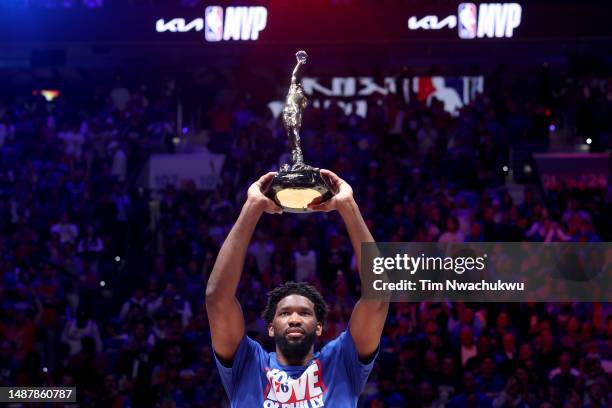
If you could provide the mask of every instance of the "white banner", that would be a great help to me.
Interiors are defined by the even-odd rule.
[[[217,154],[207,154],[195,153],[193,154],[176,154],[170,155],[160,154],[152,155],[149,160],[148,187],[152,189],[162,189],[169,184],[173,185],[178,188],[183,188],[186,182],[193,181],[198,189],[205,190],[210,190],[215,189],[220,180],[220,176],[225,157],[225,155]]]
[[[328,78],[302,77],[303,89],[313,107],[328,109],[332,102],[337,103],[347,116],[354,113],[362,117],[367,117],[368,101],[372,95],[381,96],[401,92],[408,103],[411,93],[417,100],[425,102],[429,106],[434,98],[441,101],[445,110],[453,115],[458,115],[460,109],[471,102],[478,94],[483,93],[484,87],[484,76],[469,76],[447,77],[437,76],[433,77],[403,77],[399,84],[402,89],[397,90],[398,82],[395,77],[386,77],[380,80],[370,77],[334,77]],[[268,106],[274,116],[277,117],[281,114],[285,101],[270,101]]]

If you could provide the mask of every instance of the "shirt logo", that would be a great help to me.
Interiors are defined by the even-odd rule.
[[[268,382],[264,394],[263,408],[311,408],[324,407],[323,396],[326,390],[325,386],[322,379],[322,370],[319,360],[315,360],[302,374],[299,378],[293,379],[287,375],[287,373],[278,369],[267,369],[266,374]]]

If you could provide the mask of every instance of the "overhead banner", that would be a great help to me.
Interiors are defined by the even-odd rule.
[[[162,189],[170,185],[179,188],[183,188],[189,183],[194,183],[196,188],[202,190],[210,190],[215,189],[220,181],[220,176],[225,157],[225,155],[217,154],[155,154],[150,157],[148,165],[148,188],[156,190]]]
[[[348,115],[354,113],[365,118],[367,114],[368,101],[374,97],[383,97],[389,94],[401,93],[407,103],[414,98],[429,105],[435,100],[440,101],[446,111],[455,116],[462,107],[470,103],[478,94],[482,94],[484,90],[484,78],[479,76],[441,77],[443,76],[400,78],[387,77],[379,80],[372,77],[360,76],[362,77],[336,77],[326,78],[306,77],[302,78],[302,85],[310,103],[315,107],[328,108],[333,100]],[[271,101],[268,105],[274,116],[278,117],[282,111],[285,101]]]
[[[549,153],[547,154],[535,154],[534,157],[541,182],[544,188],[548,190],[555,190],[565,187],[577,189],[607,189],[609,183],[610,169],[610,153]]]
[[[297,2],[283,1],[252,2],[248,6],[238,3],[224,2],[223,6],[213,2],[204,2],[196,7],[123,7],[119,5],[92,9],[64,9],[18,8],[0,4],[0,43],[103,43],[124,44],[147,43],[156,44],[172,42],[218,49],[226,44],[310,45],[359,43],[374,44],[439,40],[465,42],[477,41],[490,43],[507,42],[516,39],[553,39],[606,38],[612,36],[612,8],[605,2],[596,2],[586,5],[576,3],[518,2],[403,2],[395,4],[372,2],[349,2],[343,5],[332,2]]]

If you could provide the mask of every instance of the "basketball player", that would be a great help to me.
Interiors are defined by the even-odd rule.
[[[359,395],[372,369],[378,350],[380,338],[388,310],[388,302],[361,298],[355,305],[347,330],[315,353],[314,342],[323,333],[326,308],[323,298],[311,285],[289,282],[271,291],[263,314],[268,326],[268,333],[275,343],[275,352],[266,352],[260,344],[246,336],[243,314],[235,295],[243,267],[247,249],[257,223],[263,213],[281,213],[281,209],[262,193],[276,173],[268,173],[249,187],[247,199],[237,220],[221,248],[206,288],[206,304],[216,362],[232,407],[298,408],[325,407],[341,408],[356,407]],[[309,207],[316,211],[338,211],[345,223],[359,266],[361,257],[361,242],[374,242],[354,199],[351,186],[329,170],[321,170],[321,175],[327,179],[335,195],[325,203],[313,202]]]

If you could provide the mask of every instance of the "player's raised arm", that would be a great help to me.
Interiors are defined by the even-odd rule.
[[[237,288],[243,268],[247,249],[258,221],[263,213],[281,213],[282,209],[262,193],[276,173],[270,172],[263,176],[249,187],[247,199],[236,222],[228,235],[221,248],[208,281],[206,289],[206,307],[209,320],[213,347],[218,357],[223,361],[230,364],[244,335],[244,318],[239,304],[235,296]]]
[[[310,209],[321,211],[338,210],[344,221],[355,253],[360,275],[364,273],[361,269],[361,242],[375,242],[367,227],[353,196],[353,191],[350,185],[331,171],[322,169],[320,174],[327,179],[335,195],[329,200],[321,204],[314,203],[310,205]],[[374,354],[378,346],[390,304],[386,301],[366,299],[361,298],[356,304],[350,320],[349,329],[354,341],[360,359],[366,360]]]

